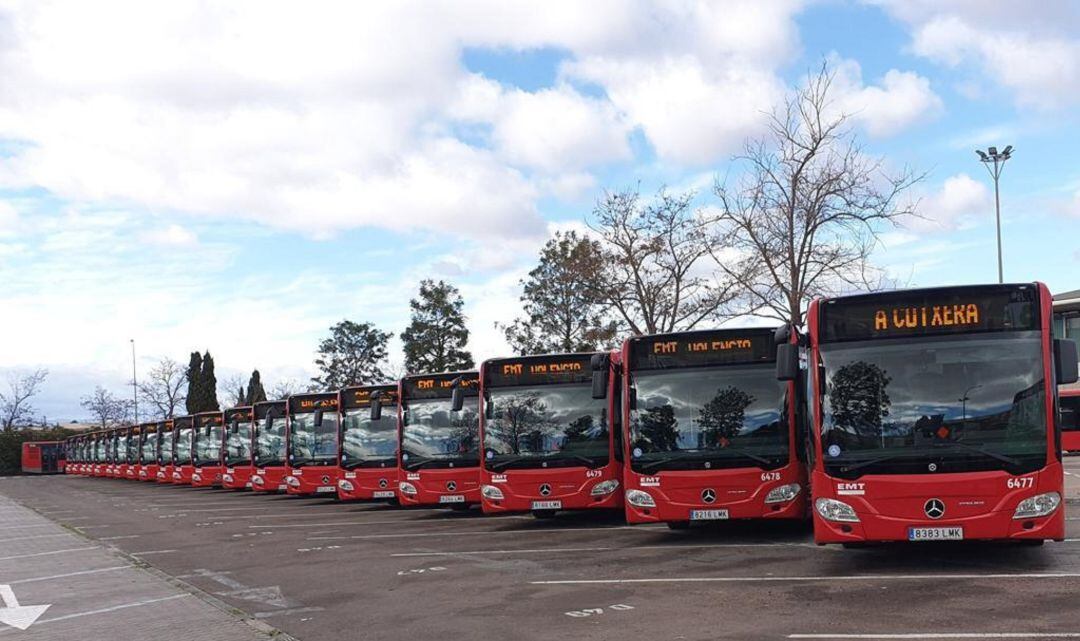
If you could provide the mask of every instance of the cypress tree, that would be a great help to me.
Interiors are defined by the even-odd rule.
[[[202,390],[201,377],[202,358],[198,352],[191,352],[189,363],[186,372],[186,376],[188,383],[188,389],[185,403],[187,414],[193,414],[199,411],[198,407],[201,407],[200,399]]]
[[[261,377],[260,373],[256,368],[252,373],[247,386],[247,390],[244,399],[245,404],[250,405],[267,400],[266,392],[261,381]]]
[[[200,407],[199,411],[203,412],[208,411],[217,411],[221,409],[217,397],[217,382],[214,370],[214,360],[208,350],[203,357],[202,362],[202,367],[200,375]]]

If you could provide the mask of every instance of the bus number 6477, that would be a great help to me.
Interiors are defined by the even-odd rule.
[[[1034,487],[1034,477],[1022,477],[1018,478],[1009,478],[1007,481],[1007,485],[1008,489],[1028,489]]]

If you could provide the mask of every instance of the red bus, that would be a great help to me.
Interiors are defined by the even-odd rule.
[[[254,407],[255,422],[254,427],[254,462],[255,470],[252,476],[252,490],[258,492],[275,492],[286,491],[285,479],[286,400],[257,402]]]
[[[222,447],[224,439],[224,413],[220,411],[211,411],[196,414],[193,433],[192,460],[194,468],[192,476],[192,486],[197,487],[221,487],[224,468],[222,462]]]
[[[173,418],[173,436],[172,441],[173,463],[172,484],[190,485],[194,474],[193,453],[193,436],[195,420],[195,416],[185,416]]]
[[[340,500],[394,500],[397,495],[397,458],[398,389],[396,385],[348,387],[339,393],[340,428],[339,435],[339,465],[343,476],[338,482],[337,495]],[[372,408],[373,398],[380,408],[378,420],[372,420]]]
[[[1051,338],[1051,296],[1044,284],[1025,284],[963,286],[858,295],[812,301],[808,312],[810,392],[814,444],[812,470],[814,539],[819,544],[842,543],[854,546],[874,541],[1013,540],[1035,544],[1064,538],[1063,471],[1057,425],[1057,385],[1077,381],[1076,344]],[[777,365],[785,377],[792,374],[797,358],[789,350]]]
[[[529,512],[539,518],[554,516],[560,510],[623,509],[621,421],[618,408],[621,356],[617,353],[547,355],[489,360],[481,365],[480,387],[481,503],[484,513]]]
[[[159,467],[156,476],[157,482],[167,484],[173,482],[173,475],[176,470],[173,455],[174,439],[175,439],[173,418],[158,422],[156,449],[157,447]]]
[[[138,480],[146,482],[155,482],[160,468],[157,448],[159,423],[147,423],[140,426],[139,455],[139,465]]]
[[[94,432],[90,437],[92,441],[91,449],[92,451],[92,463],[90,471],[90,475],[96,477],[104,477],[107,464],[107,432],[103,431]]]
[[[122,437],[125,428],[113,428],[108,431],[107,445],[107,459],[109,464],[106,469],[106,476],[110,478],[122,478],[121,465],[126,452],[123,448]]]
[[[286,490],[288,494],[298,495],[331,494],[336,497],[337,485],[340,474],[338,463],[338,392],[291,395],[287,403],[287,435],[286,439],[287,461]]]
[[[478,371],[409,376],[402,379],[399,388],[398,472],[399,481],[398,496],[400,504],[410,506],[431,505],[465,509],[480,502],[479,480]],[[458,410],[453,407],[453,396],[458,396],[462,405]],[[381,418],[381,409],[375,412]]]
[[[777,380],[776,343],[794,340],[787,328],[741,328],[679,332],[630,338],[623,346],[626,444],[626,516],[629,523],[664,522],[672,529],[686,529],[692,522],[737,519],[802,519],[807,515],[806,468],[801,459],[802,446],[795,409],[796,384]]]
[[[22,472],[26,474],[53,474],[64,473],[65,460],[63,456],[64,443],[60,441],[30,441],[22,443],[21,462]]]
[[[141,426],[137,425],[128,428],[123,432],[126,442],[125,449],[126,453],[125,460],[125,466],[123,472],[123,478],[130,480],[138,480],[138,472],[140,468],[139,462],[140,454],[140,440]]]
[[[1061,415],[1061,435],[1062,449],[1069,452],[1080,451],[1080,389],[1061,389],[1059,393],[1059,399]]]
[[[251,478],[254,470],[253,451],[253,433],[254,411],[252,406],[243,406],[226,409],[224,416],[226,432],[223,455],[224,473],[222,477],[222,486],[227,489],[243,489],[251,487]]]
[[[74,436],[66,438],[64,448],[66,462],[64,470],[65,474],[74,475],[81,474],[82,458],[83,454],[82,449],[82,436]]]

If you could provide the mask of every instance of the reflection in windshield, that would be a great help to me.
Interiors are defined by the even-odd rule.
[[[582,457],[595,458],[597,463],[606,463],[609,451],[609,438],[606,399],[592,399],[591,386],[576,385],[552,385],[522,388],[495,388],[490,391],[487,405],[491,410],[491,418],[485,420],[484,447],[490,462],[495,465],[521,457],[555,459],[570,457]],[[571,460],[576,465],[582,464],[581,459]]]
[[[343,425],[342,456],[342,466],[346,468],[360,467],[370,465],[380,466],[384,463],[395,460],[397,441],[397,418],[396,407],[384,406],[380,420],[370,421],[370,408],[353,409],[346,412]]]
[[[275,417],[267,427],[268,418],[259,420],[256,429],[256,465],[262,466],[283,465],[285,452],[285,419],[280,417]]]
[[[157,432],[143,435],[143,441],[141,447],[141,461],[145,464],[153,462],[156,462],[156,452]]]
[[[222,426],[210,426],[210,435],[206,436],[205,427],[201,428],[196,432],[195,453],[195,463],[198,465],[217,464],[220,459],[222,432]]]
[[[403,458],[406,466],[411,466],[424,459],[436,459],[442,461],[453,461],[468,465],[478,465],[478,401],[476,397],[465,398],[465,405],[461,411],[451,412],[451,400],[447,398],[413,401],[404,407],[404,417],[402,439],[402,454],[414,461]]]
[[[996,454],[1013,458],[1034,470],[1045,462],[1046,434],[1045,395],[1041,341],[1037,331],[952,338],[827,345],[821,351],[826,380],[823,397],[822,444],[826,463],[842,476],[846,466],[885,457],[878,465],[859,466],[861,473],[874,472],[950,471],[1003,468],[1004,461],[966,447],[974,445]]]
[[[332,411],[322,413],[322,420],[320,425],[316,425],[315,413],[294,414],[289,417],[290,433],[289,446],[290,450],[289,454],[290,464],[295,465],[310,463],[325,463],[336,461],[337,453],[337,413]]]
[[[636,372],[633,381],[636,391],[636,410],[631,412],[631,447],[634,469],[684,469],[703,465],[727,467],[764,464],[779,465],[788,459],[788,430],[786,426],[786,384],[776,380],[775,365],[769,364]]]
[[[115,452],[114,461],[118,463],[126,462],[127,450],[127,444],[128,438],[124,435],[119,435],[115,440]]]
[[[173,441],[173,431],[171,431],[159,433],[158,438],[161,443],[161,447],[159,448],[161,464],[170,465],[173,461],[172,443]]]
[[[235,425],[235,430],[230,428],[226,445],[226,452],[225,457],[226,465],[235,465],[248,463],[251,459],[252,450],[251,443],[251,422],[240,422]]]
[[[191,442],[192,428],[181,428],[176,441],[176,452],[175,463],[178,465],[188,465],[192,463],[191,454]]]

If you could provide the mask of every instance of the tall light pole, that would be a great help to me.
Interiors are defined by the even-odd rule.
[[[130,339],[132,354],[132,365],[133,377],[132,382],[133,390],[134,412],[134,420],[135,424],[138,424],[138,410],[137,387],[136,358],[135,345],[134,339]]]
[[[987,169],[994,181],[996,214],[998,263],[999,283],[1003,283],[1003,270],[1001,224],[999,186],[999,180],[1006,161],[1011,158],[1013,146],[1009,145],[999,153],[996,147],[992,146],[985,152],[981,150],[975,150],[981,161]]]

